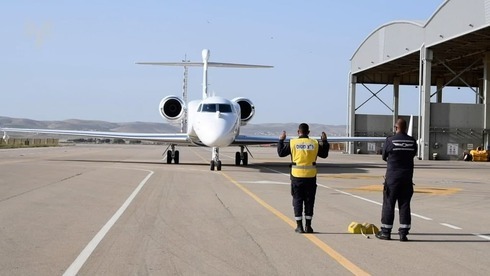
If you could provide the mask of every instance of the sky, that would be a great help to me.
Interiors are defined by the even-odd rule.
[[[159,101],[167,95],[182,95],[183,68],[177,67],[146,66],[134,64],[143,61],[201,61],[201,49],[211,49],[210,61],[273,65],[274,69],[239,69],[209,68],[209,91],[225,98],[246,97],[254,103],[257,112],[250,123],[278,123],[301,122],[341,125],[347,124],[348,75],[351,57],[360,44],[377,28],[389,22],[399,20],[428,20],[444,0],[407,0],[403,1],[383,0],[303,0],[260,0],[237,1],[213,0],[200,1],[196,0],[87,1],[18,0],[1,2],[0,7],[0,116],[46,120],[78,119],[117,122],[165,122],[158,112]],[[405,86],[401,91],[400,114],[418,114],[417,89]],[[200,68],[190,68],[188,83],[189,99],[199,99],[202,92],[202,72]],[[376,114],[390,114],[389,110],[375,99],[363,106],[357,113]],[[357,106],[372,94],[358,88]],[[381,97],[391,106],[392,89],[380,92]],[[460,93],[455,96],[448,92],[447,99],[464,97]],[[468,92],[467,102],[475,97]]]

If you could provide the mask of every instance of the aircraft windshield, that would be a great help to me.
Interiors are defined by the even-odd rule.
[[[202,104],[201,108],[198,110],[201,112],[214,112],[218,111],[222,113],[230,113],[232,112],[232,108],[231,105],[227,104]]]

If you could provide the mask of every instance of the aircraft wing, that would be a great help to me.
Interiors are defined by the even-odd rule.
[[[67,130],[45,129],[4,128],[0,128],[1,131],[6,132],[22,133],[43,134],[63,135],[68,136],[86,137],[109,138],[115,139],[116,138],[132,140],[139,140],[179,144],[193,144],[185,133],[135,133],[113,132],[89,131]],[[278,143],[278,137],[270,136],[260,136],[238,135],[232,144],[233,145],[250,145],[273,144]],[[336,143],[341,142],[382,142],[386,140],[386,137],[346,137],[330,136],[327,141]],[[310,137],[314,139],[320,140],[320,137]],[[289,141],[290,137],[286,137],[286,141]]]
[[[233,142],[232,145],[252,145],[271,144],[278,143],[279,140],[278,137],[270,136],[254,136],[242,135],[238,135]]]
[[[185,133],[164,133],[166,134],[158,133],[135,133],[113,132],[88,131],[66,130],[44,129],[34,129],[12,128],[1,128],[0,130],[4,132],[26,133],[39,134],[49,134],[70,136],[85,137],[110,138],[116,138],[134,140],[139,140],[159,142],[169,143],[176,144],[192,144],[188,137]]]
[[[278,137],[268,136],[258,136],[238,135],[232,145],[252,145],[269,144],[273,144],[278,143],[279,139]],[[386,137],[348,137],[330,136],[326,139],[331,143],[350,142],[384,142],[386,139]],[[320,137],[311,137],[309,138],[320,140]],[[285,142],[289,142],[289,137],[287,137]]]

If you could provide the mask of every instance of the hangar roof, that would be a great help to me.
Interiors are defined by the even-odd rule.
[[[447,86],[466,86],[459,78],[454,79],[455,74],[465,71],[461,76],[467,83],[476,88],[483,75],[483,58],[485,53],[490,50],[490,0],[446,0],[426,22],[410,21],[395,21],[383,25],[371,33],[361,44],[351,58],[351,73],[357,77],[357,83],[392,84],[395,77],[399,77],[401,85],[419,85],[420,49],[423,45],[433,51],[432,76],[432,85],[436,85],[436,79],[443,79],[445,84],[452,80]]]

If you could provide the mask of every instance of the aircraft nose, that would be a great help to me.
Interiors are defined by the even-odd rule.
[[[233,142],[234,136],[233,127],[227,120],[219,119],[217,120],[213,120],[212,124],[205,124],[201,123],[197,129],[196,127],[196,133],[201,141],[203,143],[207,146],[214,147],[220,147],[227,146]]]

